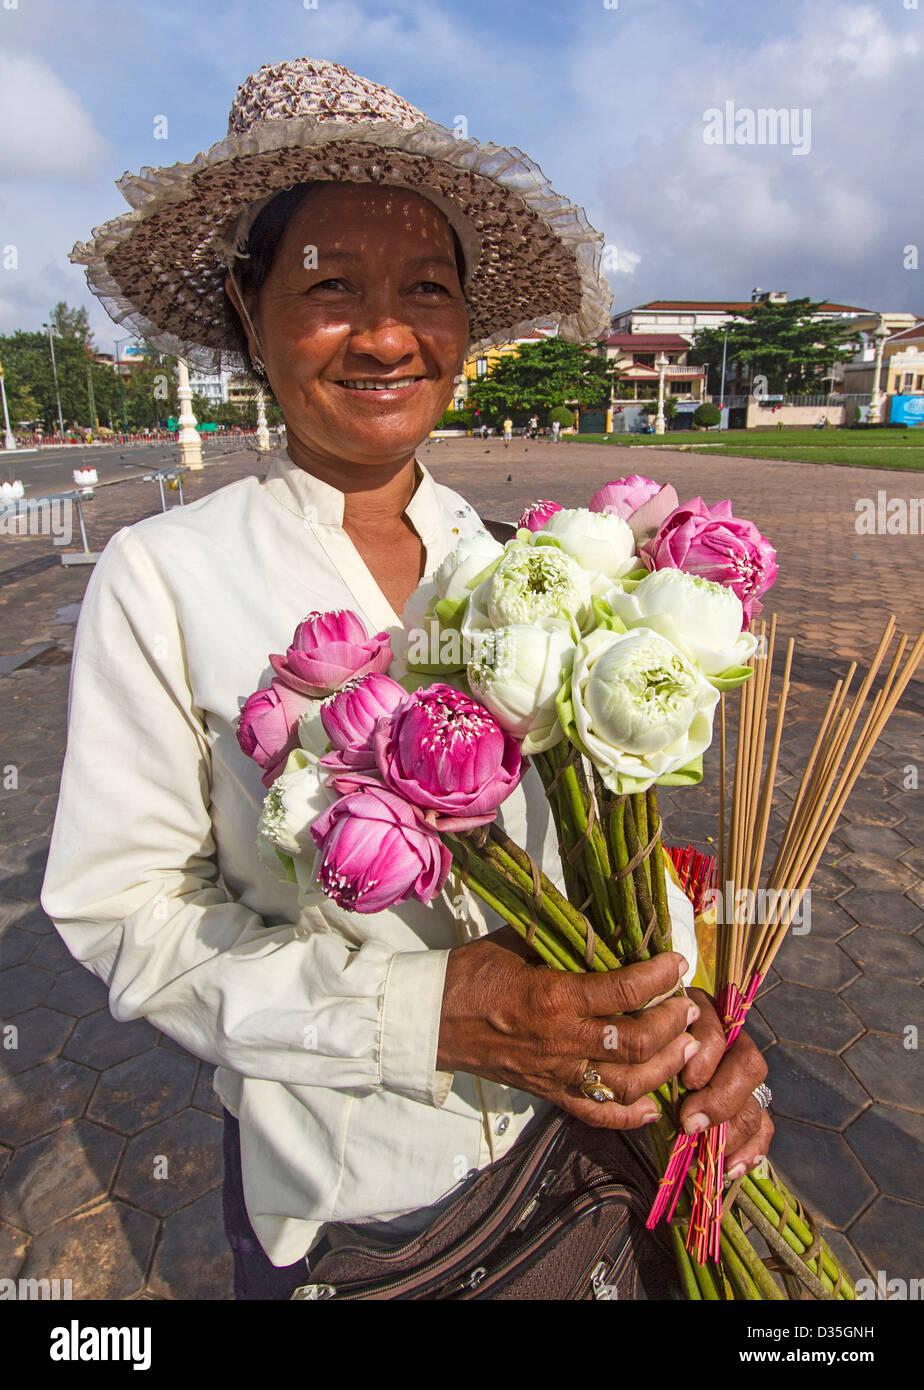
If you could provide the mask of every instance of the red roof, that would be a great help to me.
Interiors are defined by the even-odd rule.
[[[919,341],[924,340],[924,320],[904,330],[894,333],[887,341],[891,343],[905,341]]]
[[[624,346],[639,349],[664,349],[687,350],[692,346],[690,340],[677,334],[646,334],[616,333],[603,340],[606,347]]]
[[[756,304],[750,301],[652,301],[636,306],[634,310],[628,310],[622,312],[635,312],[648,309],[661,311],[680,310],[688,310],[721,311],[737,313],[745,313],[754,308]],[[861,308],[823,301],[819,306],[818,312],[837,312],[866,313],[871,312]]]

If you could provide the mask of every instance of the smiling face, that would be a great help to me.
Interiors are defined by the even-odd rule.
[[[395,468],[408,461],[450,402],[468,341],[468,316],[455,259],[452,230],[445,216],[423,196],[398,188],[330,182],[310,190],[289,221],[263,286],[247,304],[261,342],[250,350],[261,355],[285,420],[290,451],[299,463],[327,469],[342,464]]]

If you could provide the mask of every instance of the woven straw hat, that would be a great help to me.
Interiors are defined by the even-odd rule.
[[[227,136],[191,161],[125,175],[116,183],[133,210],[94,230],[92,241],[75,245],[69,259],[87,266],[87,282],[112,318],[162,351],[207,369],[243,367],[222,289],[227,268],[244,248],[253,221],[269,198],[298,182],[320,179],[409,187],[438,206],[459,235],[465,258],[472,349],[544,329],[573,342],[593,339],[608,327],[613,295],[600,271],[603,237],[591,227],[584,212],[554,192],[539,168],[518,149],[479,143],[432,122],[393,91],[333,62],[303,58],[262,68],[243,82],[232,103]]]

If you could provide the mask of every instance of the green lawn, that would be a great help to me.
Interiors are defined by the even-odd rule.
[[[874,431],[837,429],[818,431],[810,429],[786,428],[779,433],[775,430],[683,431],[669,432],[663,436],[582,434],[562,437],[579,442],[607,443],[622,447],[634,446],[688,449],[716,455],[787,460],[811,463],[836,463],[862,467],[924,470],[924,429],[883,429]]]

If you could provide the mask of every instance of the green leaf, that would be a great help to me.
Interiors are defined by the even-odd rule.
[[[753,673],[753,668],[741,666],[732,666],[715,676],[706,677],[710,684],[720,691],[726,691],[734,689],[742,685]]]
[[[445,598],[438,601],[435,606],[435,614],[437,619],[442,627],[460,630],[469,601],[469,595],[457,600]]]

